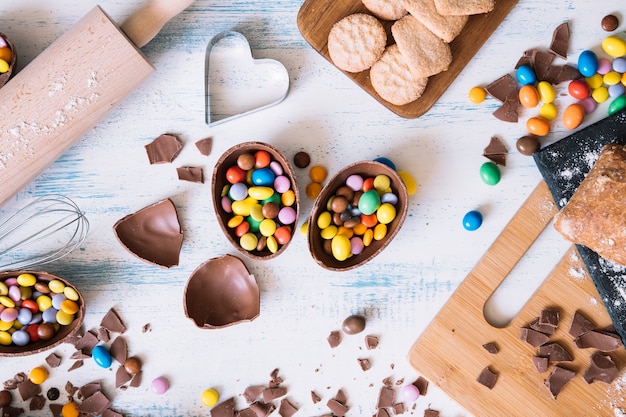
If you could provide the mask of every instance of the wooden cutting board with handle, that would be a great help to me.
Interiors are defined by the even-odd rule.
[[[138,48],[149,42],[159,31],[166,22],[190,5],[194,0],[154,0],[131,15],[119,28],[99,6],[93,9],[0,89],[0,163],[0,207],[51,164],[121,101],[135,91],[138,86],[154,72],[154,68],[146,59]]]
[[[615,409],[626,409],[626,401],[620,387],[620,381],[626,362],[626,350],[622,349],[609,353],[622,372],[611,385],[601,382],[589,384],[582,378],[594,349],[577,349],[568,331],[575,311],[580,311],[600,328],[608,327],[612,322],[574,246],[570,249],[508,326],[498,329],[488,323],[483,313],[485,303],[551,221],[557,209],[546,183],[542,181],[533,192],[409,351],[409,361],[414,368],[475,416],[480,417],[525,416],[540,417],[588,417],[617,416]],[[575,371],[576,375],[554,399],[544,383],[554,365],[544,374],[538,372],[531,359],[538,350],[520,339],[520,327],[526,327],[546,308],[560,309],[560,320],[556,334],[550,339],[559,342],[574,356],[573,362],[562,362],[563,366]],[[476,381],[480,373],[487,365],[499,376],[492,390]],[[491,355],[482,345],[492,342],[498,346],[499,352]]]

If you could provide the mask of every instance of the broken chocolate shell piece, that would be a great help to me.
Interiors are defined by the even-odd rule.
[[[483,156],[495,163],[502,166],[506,166],[506,156],[508,151],[498,137],[492,136],[488,145],[484,150]]]
[[[571,355],[562,345],[557,342],[552,342],[541,346],[538,349],[538,356],[547,357],[549,362],[558,362],[571,361],[574,359]]]
[[[119,242],[130,252],[140,259],[153,264],[168,268],[178,265],[180,252],[183,240],[183,235],[174,203],[169,199],[165,199],[146,207],[117,221],[114,226],[114,232]]]
[[[488,365],[482,370],[476,381],[490,389],[494,387],[497,380],[498,374],[492,370]]]
[[[553,335],[555,332],[556,328],[553,326],[549,325],[545,325],[539,324],[539,318],[535,318],[529,325],[530,328],[534,330],[542,333],[548,335]]]
[[[377,348],[379,344],[379,340],[377,336],[371,335],[367,335],[365,338],[365,343],[366,347],[368,350],[372,350]]]
[[[194,167],[187,166],[183,167],[178,167],[177,172],[179,180],[181,180],[198,183],[204,183],[203,169],[199,167]]]
[[[575,372],[566,368],[560,366],[556,366],[546,380],[545,385],[549,390],[553,398],[556,399],[558,395],[566,384],[575,377]]]
[[[569,26],[567,22],[560,25],[554,30],[552,40],[550,46],[550,50],[563,59],[567,59],[567,55],[569,47],[569,43],[570,35]]]
[[[341,342],[342,338],[341,336],[341,332],[337,330],[333,330],[335,331],[331,331],[327,339],[329,344],[331,348],[334,348],[338,346]]]
[[[602,332],[603,331],[592,330],[579,336],[575,339],[575,343],[578,348],[594,348],[604,352],[614,351],[624,346],[621,339],[617,334]]]
[[[158,137],[148,144],[145,147],[149,160],[150,164],[154,164],[171,163],[178,155],[183,148],[183,144],[178,138],[173,135],[167,134],[163,134]]]
[[[519,101],[515,92],[507,97],[504,101],[502,105],[492,113],[494,117],[504,122],[517,123],[519,118],[518,110],[519,108]]]
[[[537,356],[533,356],[532,359],[533,363],[535,367],[539,373],[543,373],[547,371],[549,363],[548,358],[544,357]]]
[[[490,96],[503,103],[506,101],[507,97],[511,96],[512,94],[516,94],[517,89],[517,85],[515,80],[510,74],[506,74],[488,85],[485,90]]]
[[[291,417],[299,410],[294,406],[286,399],[282,399],[280,403],[278,412],[281,417]]]
[[[90,396],[84,399],[78,406],[78,411],[87,415],[93,415],[97,416],[102,415],[103,412],[111,406],[111,402],[101,391],[97,391]]]
[[[525,328],[520,328],[520,340],[524,341],[534,347],[538,347],[546,343],[551,339],[545,334],[540,332],[533,329]]]
[[[234,398],[232,397],[218,404],[210,410],[211,417],[235,417],[235,405]]]
[[[616,364],[610,356],[600,352],[596,352],[591,355],[589,368],[584,372],[583,379],[590,384],[597,381],[604,382],[608,384],[612,383],[618,375],[619,371]]]
[[[545,309],[541,311],[539,319],[538,324],[542,326],[550,326],[555,328],[558,327],[559,322],[560,318],[560,314],[558,310],[552,309]]]
[[[488,342],[490,343],[483,344],[482,347],[488,352],[492,354],[497,354],[499,351],[498,346],[493,342]]]
[[[209,138],[202,139],[195,142],[195,145],[199,152],[204,156],[209,156],[211,152],[213,138],[211,137],[207,137]]]
[[[264,389],[262,393],[262,397],[263,401],[267,403],[284,396],[287,394],[287,389],[283,387],[274,387],[272,388],[268,388]]]
[[[193,320],[197,327],[207,329],[215,329],[253,320],[260,315],[260,291],[254,276],[250,273],[241,259],[231,255],[225,255],[210,260],[199,266],[192,274],[187,282],[184,293],[184,309],[186,317]]]
[[[595,329],[596,327],[588,318],[579,311],[575,311],[568,333],[573,337],[576,338],[583,334]]]
[[[106,329],[111,332],[120,333],[124,333],[127,329],[125,325],[115,310],[115,309],[111,308],[105,314],[100,322],[100,326]]]
[[[393,407],[395,400],[395,390],[390,387],[383,386],[380,390],[377,403],[377,408],[382,408]]]

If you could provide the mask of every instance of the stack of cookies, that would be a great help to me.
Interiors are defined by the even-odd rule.
[[[452,59],[449,43],[459,35],[471,15],[490,12],[495,7],[495,0],[362,0],[364,6],[372,14],[356,13],[345,17],[333,25],[328,36],[328,50],[331,59],[336,66],[344,71],[354,73],[369,70],[372,87],[385,100],[395,105],[404,105],[421,98],[430,77],[448,69]],[[383,22],[391,22],[391,34],[394,39],[388,39]]]

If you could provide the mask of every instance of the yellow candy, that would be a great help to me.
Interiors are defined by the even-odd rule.
[[[306,236],[308,235],[308,221],[304,221],[306,222],[303,222],[300,228],[301,235],[302,234]]]
[[[552,103],[556,97],[556,93],[554,88],[550,82],[544,81],[540,81],[537,85],[537,90],[539,97],[540,101],[544,103]]]
[[[40,311],[44,311],[52,307],[52,302],[50,297],[46,295],[40,295],[36,300],[36,302],[38,306]]]
[[[4,282],[0,282],[0,296],[7,295],[8,293],[8,287]]]
[[[32,287],[20,287],[20,296],[21,300],[23,300],[30,299],[32,296],[32,291],[33,293]]]
[[[3,345],[8,346],[12,344],[12,338],[11,334],[5,331],[0,331],[0,344]]]
[[[278,244],[274,236],[268,236],[266,240],[266,245],[268,249],[271,253],[276,253],[278,249]]]
[[[602,47],[603,51],[612,57],[616,58],[626,55],[626,41],[622,39],[615,36],[607,36],[602,42]]]
[[[63,293],[65,286],[65,284],[61,281],[56,279],[52,279],[48,284],[49,289],[55,294],[59,294]]]
[[[374,236],[373,230],[368,228],[364,233],[362,239],[365,247],[369,246],[371,243],[373,239],[373,234]]]
[[[74,315],[66,313],[65,311],[59,310],[56,315],[56,321],[61,325],[68,325],[72,323],[74,319]]]
[[[586,77],[585,80],[589,87],[589,88],[594,89],[599,87],[602,86],[603,82],[603,75],[597,73],[590,77]]]
[[[386,236],[387,232],[387,226],[384,224],[380,223],[375,226],[373,233],[373,236],[374,240],[380,241],[381,240]]]
[[[66,298],[73,301],[77,301],[79,299],[79,295],[77,291],[73,288],[69,286],[66,286],[63,292]]]
[[[264,200],[270,197],[274,194],[274,189],[270,187],[254,186],[255,187],[250,187],[248,190],[248,195],[257,200]]]
[[[15,306],[15,302],[10,298],[7,296],[3,295],[1,296],[0,297],[0,304],[8,308],[14,308]]]
[[[35,282],[37,281],[35,276],[31,274],[27,273],[24,273],[17,276],[17,283],[21,286],[25,287],[29,287],[34,286]]]
[[[77,417],[79,416],[78,405],[74,402],[70,402],[65,404],[62,408],[61,413],[62,417]]]
[[[390,188],[391,182],[390,178],[386,175],[377,175],[374,179],[374,187],[379,193],[383,193],[388,189]]]
[[[0,59],[0,73],[6,73],[9,69],[10,68],[9,63],[2,59]]]
[[[594,100],[598,103],[602,103],[609,99],[609,93],[607,88],[603,86],[598,88],[594,89],[591,95]]]
[[[9,322],[1,321],[0,319],[0,331],[7,331],[12,328],[14,323],[13,321]]]
[[[611,85],[615,85],[619,83],[621,79],[621,74],[615,71],[610,71],[603,76],[603,80],[604,84],[611,86]]]
[[[323,229],[324,229],[329,226],[332,222],[332,216],[330,212],[324,211],[326,212],[323,212],[318,216],[317,223],[318,228]]]
[[[227,223],[228,228],[235,228],[241,224],[243,222],[244,218],[244,217],[240,215],[236,215],[229,219],[229,220]]]
[[[417,184],[414,178],[409,173],[405,171],[399,170],[397,173],[406,187],[408,195],[412,195],[416,193],[417,189]]]
[[[266,219],[262,220],[259,226],[259,232],[264,236],[269,237],[267,236],[272,236],[276,230],[277,226],[274,220],[270,219]]]
[[[623,73],[622,75],[621,82],[625,87],[626,85],[626,73]]]
[[[248,196],[243,200],[237,201],[233,201],[231,205],[232,210],[235,215],[240,215],[245,217],[250,216],[250,211],[254,205],[258,204],[257,200],[253,198]]]
[[[220,197],[224,197],[227,196],[230,189],[230,184],[226,184],[222,189],[221,194],[220,192]]]
[[[12,333],[16,330],[19,330],[23,328],[23,325],[17,320],[13,322],[13,325],[11,329],[9,329],[9,332]]]
[[[481,87],[476,86],[476,87],[471,88],[468,95],[471,102],[477,104],[481,103],[485,100],[486,96],[486,91]]]
[[[547,120],[553,120],[557,117],[558,111],[556,107],[553,103],[545,103],[540,107],[539,112],[539,116]]]
[[[376,210],[376,215],[379,223],[384,224],[388,224],[394,220],[396,216],[396,207],[389,203],[384,203]]]
[[[252,233],[245,233],[240,239],[240,246],[246,250],[251,251],[256,249],[258,243],[258,239],[256,235]]]
[[[208,389],[204,390],[201,396],[201,400],[203,404],[204,405],[208,407],[212,407],[218,403],[219,397],[218,393],[213,389]]]
[[[333,225],[329,225],[329,226],[323,229],[321,229],[320,235],[323,239],[328,240],[333,239],[337,234],[338,229],[337,226]]]
[[[48,377],[48,371],[43,367],[39,366],[34,368],[30,371],[29,378],[32,383],[38,385],[42,384]]]
[[[281,195],[281,201],[284,206],[292,206],[295,202],[295,194],[293,190],[289,190],[287,191]]]
[[[337,235],[331,240],[331,245],[332,253],[335,259],[339,261],[343,261],[350,257],[351,253],[351,245],[350,241],[347,236],[341,235]]]
[[[77,303],[71,300],[66,299],[62,302],[60,307],[62,311],[66,313],[66,314],[73,315],[77,313],[79,309],[79,307]]]
[[[264,215],[263,214],[262,207],[260,204],[256,204],[250,207],[250,217],[251,217],[258,222],[260,222],[265,219]]]

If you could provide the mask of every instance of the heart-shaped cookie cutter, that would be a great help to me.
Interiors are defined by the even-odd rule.
[[[283,64],[273,59],[257,59],[253,58],[249,42],[245,36],[238,32],[232,31],[224,31],[211,38],[206,51],[205,76],[205,103],[206,123],[211,126],[215,125],[277,105],[285,99],[289,91],[290,85],[289,75]]]

